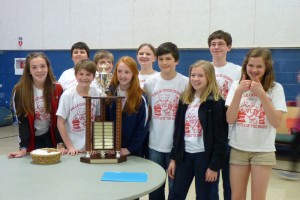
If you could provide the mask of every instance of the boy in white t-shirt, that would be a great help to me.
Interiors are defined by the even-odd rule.
[[[176,66],[179,61],[179,51],[176,45],[170,42],[167,42],[162,44],[157,48],[156,53],[158,60],[158,65],[161,71],[161,72],[146,80],[144,88],[148,96],[151,113],[149,141],[149,159],[157,163],[165,169],[167,169],[170,161],[170,154],[173,143],[173,136],[175,124],[175,116],[177,111],[180,94],[185,90],[188,83],[188,78],[177,72],[176,71]],[[149,199],[165,199],[164,191],[165,183],[159,189],[149,194]],[[169,179],[169,189],[172,188],[173,183],[172,179]]]
[[[227,61],[227,53],[231,50],[232,44],[232,38],[230,34],[221,30],[217,30],[209,35],[208,42],[209,49],[212,56],[212,63],[214,67],[218,86],[222,97],[226,100],[229,90],[233,82],[240,79],[241,75],[241,66],[235,64]],[[224,200],[231,200],[231,190],[229,176],[229,163],[230,151],[230,147],[228,144],[227,149],[226,160],[222,169],[223,190],[224,194]],[[218,189],[219,177],[214,187],[211,187],[211,194],[215,199],[219,199],[218,193]],[[228,139],[230,138],[231,130],[232,126],[229,126],[229,135]]]
[[[94,87],[90,87],[90,85],[94,79],[96,71],[96,65],[94,62],[87,60],[81,60],[76,64],[74,68],[75,72],[75,76],[78,83],[79,84],[65,91],[62,95],[60,99],[59,106],[56,115],[58,116],[57,121],[57,125],[65,146],[66,146],[66,150],[63,151],[63,154],[76,155],[81,152],[85,150],[86,116],[86,101],[82,96],[100,96],[102,91],[99,89]],[[92,121],[95,117],[100,115],[100,101],[93,98],[91,112],[92,110]]]
[[[105,91],[105,89],[108,93],[108,88],[103,88],[103,87],[100,83],[100,75],[103,71],[102,65],[104,65],[106,66],[105,71],[108,75],[108,77],[109,81],[112,77],[112,75],[114,64],[114,58],[113,54],[109,51],[105,50],[100,50],[96,52],[93,58],[93,60],[97,67],[97,69],[95,77],[96,77],[92,83],[93,88],[94,86],[98,87],[102,90]]]
[[[78,42],[74,44],[73,44],[71,48],[71,56],[74,63],[74,66],[81,60],[89,59],[90,51],[88,45],[83,42]],[[77,80],[76,80],[74,67],[68,69],[63,72],[58,80],[58,81],[62,86],[64,90],[64,91],[77,85]]]

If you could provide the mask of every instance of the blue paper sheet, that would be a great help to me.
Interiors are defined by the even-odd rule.
[[[148,174],[147,173],[131,172],[104,172],[104,173],[101,179],[103,181],[123,182],[147,182],[148,178]]]

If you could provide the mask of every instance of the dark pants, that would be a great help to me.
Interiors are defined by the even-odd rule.
[[[143,153],[142,157],[146,159],[149,159],[149,131],[148,131],[146,136],[142,145],[143,147]]]
[[[210,188],[218,184],[215,182],[205,182],[205,176],[208,166],[207,160],[206,160],[204,151],[200,153],[185,153],[185,157],[183,162],[176,164],[174,183],[169,195],[168,200],[185,200],[190,186],[195,176],[195,180],[196,198],[198,200],[215,200],[215,197],[211,196],[210,192]]]
[[[291,153],[291,159],[292,163],[291,170],[293,171],[297,171],[297,163],[298,159],[299,149],[298,149],[300,145],[300,132],[294,133],[295,135],[295,136],[290,145]]]
[[[223,186],[223,192],[224,200],[231,200],[231,194],[230,177],[230,173],[229,175],[230,170],[230,166],[229,162],[230,158],[230,153],[231,147],[230,147],[227,142],[226,158],[221,170]],[[219,189],[218,187],[220,178],[220,174],[219,172],[217,180],[217,184],[210,188],[210,192],[213,197],[214,195],[214,199],[219,199]]]
[[[167,170],[168,167],[170,162],[170,153],[167,153],[159,152],[149,148],[149,159],[154,162],[160,165],[163,169]],[[165,184],[162,185],[162,186],[153,192],[152,191],[149,195],[149,200],[165,200]],[[173,186],[173,179],[170,178],[168,179],[169,183],[169,192]]]
[[[51,140],[50,132],[48,132],[40,136],[35,136],[35,143],[36,149],[45,148],[53,148],[53,146]]]

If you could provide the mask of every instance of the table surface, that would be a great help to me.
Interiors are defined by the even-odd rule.
[[[115,164],[88,164],[80,162],[81,155],[77,156],[69,156],[67,155],[61,156],[61,160],[58,164],[44,165],[33,164],[30,155],[20,158],[8,159],[7,156],[1,155],[0,158],[0,200],[5,199],[11,199],[34,200],[39,199],[48,200],[66,200],[70,199],[77,200],[83,200],[102,199],[106,200],[113,199],[134,199],[145,195],[155,190],[165,182],[166,172],[157,164],[151,161],[141,158],[133,156],[129,156],[126,162]],[[148,182],[115,182],[101,181],[102,174],[107,171],[118,172],[143,172],[148,173]]]

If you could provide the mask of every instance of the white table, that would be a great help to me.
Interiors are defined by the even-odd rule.
[[[153,191],[159,187],[165,182],[166,174],[162,167],[151,161],[137,157],[129,156],[126,162],[115,164],[88,164],[80,162],[80,156],[69,156],[67,155],[61,156],[61,162],[56,164],[48,165],[42,165],[32,164],[30,155],[20,158],[8,159],[5,155],[0,155],[0,200],[70,200],[90,200],[129,199],[134,199],[145,195]],[[148,173],[148,182],[144,183],[130,182],[109,182],[101,181],[102,174],[107,171],[120,172],[144,172]]]

